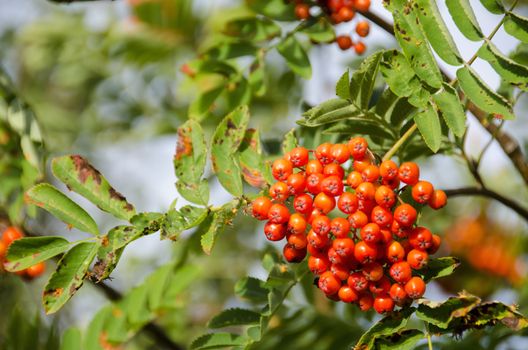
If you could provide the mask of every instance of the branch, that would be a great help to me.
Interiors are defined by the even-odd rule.
[[[469,102],[468,105],[468,109],[471,113],[488,132],[490,134],[495,136],[495,138],[502,149],[511,161],[527,185],[528,185],[528,164],[523,153],[520,145],[513,137],[503,130],[498,130],[498,127],[492,123],[488,123],[488,114],[477,107],[473,103]],[[394,35],[393,25],[389,23],[377,15],[371,12],[365,12],[361,14],[376,24],[390,34]],[[442,74],[450,80],[448,74],[441,69]]]
[[[470,195],[486,197],[496,200],[514,211],[528,222],[528,210],[523,207],[516,202],[510,199],[505,197],[498,193],[491,190],[485,188],[473,187],[466,187],[457,189],[445,190],[445,192],[448,197],[465,196],[470,196]]]

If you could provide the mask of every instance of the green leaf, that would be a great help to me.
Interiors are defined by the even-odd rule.
[[[203,131],[199,123],[193,120],[189,120],[177,129],[178,136],[175,155],[173,160],[176,175],[178,179],[177,188],[181,195],[186,199],[198,204],[207,205],[209,198],[209,190],[208,183],[202,179],[207,157],[207,148]]]
[[[352,104],[340,108],[329,112],[314,118],[311,118],[307,120],[301,120],[296,123],[309,127],[313,127],[327,124],[337,122],[337,121],[359,119],[370,119],[374,115],[370,112],[361,110],[356,106]]]
[[[402,97],[407,97],[423,89],[420,80],[416,75],[410,64],[402,53],[398,49],[384,52],[383,60],[380,65],[381,74],[391,90],[396,95]]]
[[[262,55],[258,55],[254,62],[250,65],[248,80],[249,85],[252,91],[255,96],[262,96],[266,93],[267,89],[267,82],[265,66],[265,62]]]
[[[260,314],[256,312],[247,309],[237,308],[232,308],[223,311],[219,314],[213,317],[209,322],[207,326],[212,329],[224,328],[233,326],[258,324],[260,320]]]
[[[435,302],[428,300],[421,301],[416,312],[416,316],[420,319],[436,326],[444,329],[448,328],[449,324],[454,318],[465,317],[470,312],[472,308],[480,303],[480,298],[469,294],[463,293],[456,297],[450,297],[444,302]]]
[[[240,165],[235,154],[243,139],[249,120],[249,113],[247,105],[238,108],[225,117],[218,126],[213,136],[212,143],[211,153],[213,169],[223,187],[234,196],[241,196],[243,192],[243,188]]]
[[[248,129],[240,146],[239,152],[240,154],[240,164],[243,177],[248,184],[257,188],[263,188],[268,184],[273,183],[273,178],[267,177],[268,172],[267,170],[268,164],[264,162],[259,131],[254,129]]]
[[[145,285],[149,286],[147,291],[148,305],[150,310],[155,311],[159,310],[164,301],[164,293],[174,269],[174,263],[169,263],[159,268],[146,279],[144,283]]]
[[[391,3],[394,20],[395,32],[396,37],[407,59],[418,77],[432,87],[436,88],[440,88],[443,80],[435,59],[430,48],[427,44],[426,38],[422,27],[414,11],[412,11],[412,4],[404,0],[393,0]]]
[[[107,319],[112,317],[111,311],[112,309],[112,305],[106,305],[98,311],[91,321],[87,329],[84,339],[84,350],[104,350],[100,343],[100,341],[105,339],[107,337],[104,333],[104,325]]]
[[[272,19],[288,21],[292,20],[296,20],[294,13],[294,3],[285,2],[282,0],[270,0],[266,1],[256,0],[245,0],[246,3],[250,9],[256,12]]]
[[[62,221],[82,231],[98,235],[99,231],[95,222],[91,216],[86,211],[73,201],[57,189],[51,185],[43,183],[35,186],[26,192],[26,198],[29,203],[36,205],[46,210]]]
[[[422,111],[418,113],[414,116],[414,120],[417,125],[420,132],[424,140],[427,145],[432,151],[436,153],[440,147],[441,143],[442,131],[440,121],[437,113],[435,109],[431,104],[427,109]]]
[[[287,37],[283,40],[277,45],[277,51],[285,58],[287,65],[291,68],[293,72],[302,77],[306,79],[310,79],[312,71],[309,59],[307,54],[302,46],[293,35]]]
[[[431,259],[428,264],[427,268],[423,269],[419,271],[425,281],[427,282],[431,280],[447,276],[452,274],[460,265],[459,259],[452,257],[443,257],[441,258]]]
[[[528,43],[528,18],[518,15],[512,12],[508,12],[505,17],[504,28],[506,32],[524,43]]]
[[[406,329],[387,336],[381,337],[375,341],[375,350],[412,350],[416,349],[416,344],[421,340],[425,338],[425,334],[421,331],[416,329]]]
[[[500,76],[503,79],[524,91],[528,91],[528,67],[524,66],[505,56],[498,50],[492,42],[488,41],[478,50],[478,56],[487,61]]]
[[[419,19],[423,26],[425,34],[429,42],[438,55],[447,63],[454,66],[462,65],[463,61],[456,45],[445,23],[442,18],[439,10],[437,6],[436,1],[432,0],[414,0],[418,6],[412,7],[417,13]]]
[[[51,258],[68,250],[70,246],[70,242],[61,237],[45,236],[47,237],[25,237],[14,241],[9,247],[7,255],[7,260],[4,264],[5,269],[12,272],[19,271]]]
[[[346,122],[339,123],[326,128],[323,132],[323,134],[358,135],[368,135],[374,137],[380,137],[389,140],[393,140],[394,136],[388,128],[378,122],[369,120],[365,120],[357,119],[359,120],[344,121]]]
[[[334,27],[326,17],[320,17],[316,19],[309,19],[310,23],[307,23],[306,28],[302,29],[302,32],[308,35],[309,38],[314,41],[320,43],[330,43],[334,41],[336,37]],[[315,21],[312,23],[310,22]]]
[[[474,41],[478,41],[483,40],[484,36],[470,4],[469,0],[446,0],[446,4],[449,11],[455,23],[463,35],[470,40]]]
[[[258,48],[249,42],[240,41],[234,42],[226,42],[224,41],[211,48],[207,50],[204,54],[207,58],[211,58],[217,60],[227,60],[240,57],[249,56],[254,56]]]
[[[53,273],[44,289],[43,296],[43,300],[44,308],[47,314],[55,313],[71,298],[82,285],[91,263],[95,256],[100,245],[92,242],[80,243],[69,250],[59,262],[57,266],[57,270]]]
[[[241,298],[250,300],[257,303],[262,303],[267,301],[267,296],[270,290],[265,287],[265,282],[261,280],[251,277],[245,277],[237,282],[235,285],[235,293]]]
[[[190,119],[201,120],[205,119],[206,116],[217,99],[222,93],[226,89],[223,82],[209,89],[198,94],[197,98],[189,105],[189,109],[188,113]]]
[[[251,340],[245,336],[238,335],[230,333],[223,333],[215,333],[204,335],[194,340],[189,348],[193,350],[208,349],[213,349],[228,348],[236,346],[243,346],[247,345]]]
[[[409,318],[416,309],[413,307],[409,307],[396,312],[394,312],[386,316],[376,323],[368,330],[363,334],[354,348],[355,349],[371,349],[376,339],[380,337],[390,335],[403,329],[406,325]]]
[[[281,147],[283,154],[287,154],[288,153],[295,148],[299,146],[299,144],[298,140],[296,136],[296,129],[291,129],[290,131],[286,133],[282,142]]]
[[[349,72],[348,68],[342,76],[341,76],[336,85],[336,95],[340,98],[344,100],[349,99],[351,98],[350,91],[350,81]]]
[[[497,14],[502,14],[506,11],[505,10],[504,6],[500,0],[480,0],[480,1],[485,8],[492,13]]]
[[[170,278],[164,292],[163,299],[163,303],[168,306],[172,304],[177,301],[179,294],[185,291],[189,290],[189,286],[196,281],[202,271],[196,266],[191,265],[187,264],[177,269],[174,273]]]
[[[227,203],[217,210],[213,212],[213,215],[211,223],[207,230],[201,237],[201,245],[204,252],[209,255],[211,252],[216,241],[218,234],[222,233],[227,225],[230,225],[232,220],[236,216],[238,209],[239,204],[240,206],[240,201],[236,200]]]
[[[359,107],[363,109],[368,108],[370,99],[372,95],[373,90],[378,72],[380,62],[383,56],[383,51],[377,51],[365,59],[357,70],[352,75],[349,87],[350,91],[350,99]]]
[[[161,238],[166,239],[177,240],[182,232],[189,229],[197,226],[204,221],[209,213],[209,209],[205,208],[190,206],[183,206],[179,211],[173,208],[168,211],[162,225]]]
[[[82,157],[78,155],[71,155],[54,158],[52,162],[52,171],[54,175],[71,189],[84,197],[93,203],[101,209],[123,220],[128,220],[135,215],[135,208],[131,204],[127,202],[125,197],[115,190],[101,174],[100,172],[91,165]]]
[[[511,105],[504,98],[493,91],[485,84],[471,67],[466,66],[457,70],[457,75],[461,88],[469,99],[478,107],[487,113],[500,115],[505,119],[515,119]]]
[[[82,348],[82,336],[81,332],[79,328],[68,328],[64,333],[62,337],[61,345],[60,346],[60,350],[78,350]]]
[[[225,91],[225,97],[227,105],[227,110],[232,110],[239,106],[249,104],[251,97],[251,89],[249,83],[243,76],[239,76],[229,82]]]
[[[463,107],[455,89],[448,84],[444,83],[443,85],[443,89],[433,95],[433,99],[447,125],[456,137],[462,137],[465,131],[466,127],[465,123],[466,119],[466,115]]]
[[[269,41],[274,38],[280,36],[281,32],[281,28],[270,19],[263,17],[249,17],[245,18],[238,18],[228,22],[225,27],[224,34],[234,37],[238,39],[252,41],[252,42]]]

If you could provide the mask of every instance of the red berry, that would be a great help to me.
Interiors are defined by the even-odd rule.
[[[346,50],[352,47],[353,43],[351,37],[347,35],[341,35],[336,38],[336,41],[338,45],[341,50]]]
[[[337,293],[341,286],[341,281],[340,281],[334,276],[332,272],[328,271],[327,271],[320,275],[320,277],[318,283],[319,288],[327,295],[331,295]]]
[[[417,164],[413,162],[405,162],[400,165],[398,172],[399,181],[400,180],[405,183],[412,186],[418,182],[420,173],[419,168]]]
[[[354,272],[348,277],[347,282],[348,285],[357,292],[361,292],[367,290],[369,283],[366,277],[360,272]]]
[[[379,167],[380,171],[380,176],[385,180],[390,180],[395,179],[398,175],[398,167],[396,163],[394,161],[390,160],[386,160],[381,163]]]
[[[344,169],[338,164],[334,163],[330,163],[325,166],[324,165],[323,174],[327,176],[334,175],[335,175],[339,177],[339,179],[343,179],[344,175]]]
[[[412,249],[408,254],[407,257],[407,261],[412,269],[414,269],[418,270],[424,268],[428,263],[428,253],[424,251],[416,249]]]
[[[415,249],[426,250],[431,247],[433,243],[433,239],[432,234],[427,228],[421,227],[415,227],[410,233],[409,238],[409,242],[411,246]]]
[[[405,285],[404,289],[408,296],[412,299],[417,299],[421,297],[422,297],[425,292],[426,287],[425,283],[422,278],[415,276],[410,279]]]
[[[365,242],[363,241],[359,241],[355,246],[354,252],[354,256],[357,261],[362,264],[373,262],[376,260],[378,253],[377,249],[374,247],[369,245]]]
[[[359,299],[359,307],[361,311],[365,312],[371,309],[373,305],[374,301],[374,298],[369,294],[364,294],[366,295],[362,295]]]
[[[368,281],[379,281],[383,276],[383,267],[379,263],[373,262],[374,263],[365,264],[362,268],[362,272]]]
[[[361,55],[366,51],[366,45],[362,42],[358,42],[354,45],[354,49],[356,53],[356,54]]]
[[[355,11],[354,11],[348,7],[344,6],[339,10],[338,14],[339,18],[344,22],[347,22],[352,20],[355,16]]]
[[[344,163],[350,159],[350,152],[348,148],[345,144],[335,144],[331,149],[331,154],[335,161],[340,164]]]
[[[335,175],[333,175],[326,177],[321,183],[321,188],[324,193],[330,196],[340,196],[343,192],[343,188],[344,188],[342,179]]]
[[[355,137],[348,141],[347,146],[349,149],[351,155],[354,159],[355,160],[360,160],[364,158],[368,148],[368,144],[366,140],[362,137]]]
[[[430,198],[428,203],[431,208],[436,210],[441,208],[445,206],[447,203],[447,196],[443,190],[435,190]]]
[[[394,301],[397,305],[403,305],[406,301],[408,297],[403,286],[397,283],[394,283],[391,287],[389,293],[390,296]]]
[[[331,154],[331,150],[333,145],[329,143],[323,143],[316,148],[315,153],[316,158],[320,161],[323,165],[331,163],[333,160],[333,158]]]
[[[357,11],[362,12],[367,12],[369,9],[371,1],[369,0],[355,0],[354,3],[354,7]]]
[[[316,233],[320,235],[327,234],[330,232],[331,224],[331,220],[328,216],[324,215],[319,215],[313,219],[312,224],[312,230]]]
[[[333,265],[332,263],[330,270],[338,279],[342,281],[346,281],[348,278],[350,274],[350,269],[346,266],[342,264],[337,263],[339,264],[334,263]]]
[[[391,297],[387,294],[383,295],[380,295],[375,298],[373,306],[377,313],[382,314],[390,312],[392,312],[394,308],[394,302]]]
[[[369,288],[370,292],[371,292],[377,296],[378,295],[388,294],[390,290],[391,284],[391,283],[388,277],[384,276],[377,281],[374,281],[369,283]]]
[[[271,200],[269,198],[265,197],[262,196],[255,199],[252,203],[252,216],[259,220],[267,220],[269,210],[272,204]]]
[[[336,253],[344,258],[348,259],[352,257],[353,257],[354,253],[355,244],[353,240],[350,238],[337,238],[333,240],[332,246]]]
[[[362,227],[360,231],[361,239],[367,243],[371,245],[375,245],[381,242],[383,238],[383,236],[380,230],[380,226],[375,223],[369,223]]]
[[[306,179],[306,190],[311,193],[314,194],[319,194],[321,191],[321,184],[325,177],[323,174],[319,173],[314,173],[309,175]]]
[[[393,220],[393,217],[391,212],[385,208],[380,206],[377,206],[372,209],[371,216],[371,221],[377,224],[381,227],[388,228],[391,224]]]
[[[360,37],[364,37],[368,36],[370,27],[368,22],[366,21],[360,21],[356,26],[356,32]]]
[[[358,199],[356,195],[352,193],[348,192],[345,192],[341,194],[341,195],[338,199],[337,204],[338,208],[344,213],[347,214],[351,214],[355,212],[358,208]]]
[[[306,249],[297,249],[293,246],[289,244],[286,244],[283,249],[283,254],[286,260],[291,263],[298,263],[302,261],[305,257],[307,252]]]
[[[352,228],[360,228],[364,226],[368,223],[368,216],[364,213],[361,211],[356,211],[356,212],[348,216],[347,219],[349,222]]]
[[[18,228],[13,226],[10,226],[6,228],[4,232],[3,231],[2,239],[6,246],[10,246],[12,242],[23,237],[24,237],[24,235],[22,231]]]
[[[268,217],[270,222],[276,224],[280,224],[288,222],[288,221],[290,217],[290,213],[288,209],[285,205],[281,204],[273,204],[270,208],[268,212]]]
[[[405,227],[409,227],[413,225],[416,219],[417,215],[417,211],[411,205],[407,204],[402,204],[395,209],[394,214],[394,220],[397,221],[400,226]]]
[[[286,183],[288,188],[289,194],[294,195],[302,194],[305,190],[306,186],[306,182],[307,182],[305,177],[304,174],[300,173],[296,173],[291,175],[287,178],[287,179]]]
[[[303,20],[305,20],[309,18],[310,16],[310,11],[309,13],[310,7],[306,4],[297,4],[295,7],[295,15],[298,19]]]
[[[293,167],[292,163],[288,160],[284,159],[278,159],[273,162],[272,167],[272,173],[275,179],[279,181],[286,181],[289,175],[293,174]]]
[[[403,261],[403,260],[405,256],[405,251],[402,245],[397,241],[393,241],[387,248],[387,258],[389,262],[394,263],[398,262]]]
[[[379,168],[375,165],[368,165],[362,172],[362,177],[363,181],[373,183],[377,181],[379,177]]]
[[[356,302],[359,298],[358,294],[351,288],[348,285],[344,285],[339,289],[338,294],[340,300],[346,303],[352,303]]]
[[[35,265],[31,266],[26,269],[26,273],[29,277],[34,278],[35,278],[43,274],[45,270],[45,264],[44,262],[40,262]]]
[[[428,248],[427,251],[430,254],[435,254],[438,250],[440,246],[441,242],[441,239],[439,235],[433,234],[432,237],[432,243],[431,247]]]
[[[356,194],[359,200],[369,200],[373,201],[375,198],[375,192],[376,190],[373,184],[369,182],[362,182],[356,189]]]
[[[421,204],[424,204],[428,202],[432,196],[434,191],[434,187],[433,186],[430,182],[426,181],[418,181],[412,188],[412,196],[415,201]]]
[[[291,234],[287,239],[289,245],[298,250],[306,249],[308,243],[307,238],[307,236],[303,233],[294,233],[296,234]]]
[[[350,223],[344,218],[338,217],[331,220],[330,229],[330,231],[335,237],[340,238],[346,238],[348,235],[350,231]]]
[[[358,159],[354,160],[353,164],[353,168],[354,170],[359,172],[362,173],[371,163],[370,159],[366,158],[362,159]]]
[[[330,240],[327,234],[318,234],[312,230],[310,230],[307,236],[308,243],[310,248],[310,246],[316,249],[325,249],[329,244]],[[321,254],[325,254],[326,256],[326,252],[320,251]],[[313,255],[312,251],[310,253]]]
[[[336,202],[335,198],[324,193],[319,193],[315,198],[313,204],[314,208],[321,210],[322,212],[326,214],[333,210],[336,206]]]
[[[269,222],[267,222],[264,227],[264,232],[267,239],[271,241],[278,241],[282,240],[285,236],[287,231],[286,226],[287,225],[280,224],[276,224]]]
[[[327,5],[330,11],[333,12],[338,12],[343,6],[343,0],[328,0],[327,3]]]
[[[378,205],[385,208],[392,208],[396,201],[396,195],[392,189],[387,186],[382,185],[377,188],[375,194],[375,200]]]
[[[351,171],[347,177],[347,183],[351,188],[356,189],[363,181],[361,173],[357,171]]]
[[[325,272],[329,270],[331,265],[330,261],[324,256],[318,257],[320,256],[310,256],[308,259],[308,266],[311,272],[315,275],[320,275]]]
[[[312,160],[309,160],[306,166],[306,173],[307,175],[316,174],[322,174],[323,172],[323,168],[324,168],[320,161],[316,159]]]
[[[298,213],[294,213],[290,216],[287,227],[287,232],[294,234],[304,234],[306,230],[307,226],[307,222],[304,216]]]
[[[272,198],[278,201],[282,202],[288,199],[290,192],[287,184],[283,182],[280,181],[275,183],[270,187],[269,194]]]
[[[391,266],[389,271],[390,275],[396,282],[401,283],[405,283],[411,279],[412,275],[412,271],[410,265],[405,261],[400,261],[402,262],[397,262],[395,263]]]
[[[309,153],[307,149],[303,147],[296,147],[289,152],[289,159],[293,166],[297,167],[301,167],[306,165],[308,163],[309,159]]]
[[[302,214],[307,214],[311,212],[313,205],[313,200],[311,196],[307,194],[301,194],[297,196],[296,196],[293,201],[293,206],[296,211]]]

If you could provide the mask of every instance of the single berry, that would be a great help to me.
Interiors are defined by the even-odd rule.
[[[320,161],[323,165],[331,163],[333,160],[333,158],[331,154],[331,150],[333,145],[329,143],[323,143],[316,148],[315,153],[316,158]]]
[[[349,160],[350,158],[350,152],[348,148],[345,144],[335,144],[331,149],[331,154],[334,159],[337,163],[342,164]]]
[[[394,220],[397,221],[400,226],[405,227],[409,227],[413,225],[416,220],[417,216],[417,211],[411,205],[404,203],[406,204],[399,205],[394,211]]]
[[[380,176],[385,180],[391,180],[397,178],[398,174],[398,167],[396,163],[394,161],[390,160],[386,160],[381,163],[379,167],[380,171]]]
[[[356,189],[363,181],[361,173],[357,171],[351,171],[347,177],[347,183],[351,188]]]
[[[431,247],[433,243],[433,239],[432,234],[427,228],[423,227],[416,227],[410,232],[409,237],[409,242],[411,246],[415,249],[426,250]]]
[[[308,266],[311,272],[315,275],[320,275],[330,269],[331,264],[327,257],[322,256],[322,257],[312,255],[308,259]]]
[[[41,262],[29,267],[26,269],[26,273],[29,277],[34,278],[38,277],[44,273],[45,269],[45,263],[43,262]]]
[[[314,194],[318,194],[320,193],[322,189],[321,184],[325,177],[322,173],[314,173],[309,175],[306,179],[306,190],[311,193]]]
[[[16,227],[12,226],[8,226],[4,232],[3,231],[2,239],[6,246],[10,246],[12,242],[23,237],[24,235],[21,230]]]
[[[267,220],[269,210],[272,204],[271,200],[269,198],[265,197],[262,196],[255,199],[252,203],[252,216],[259,220]]]
[[[283,254],[286,260],[291,263],[298,263],[302,261],[305,257],[307,252],[306,249],[297,249],[293,246],[289,244],[286,244],[283,249]]]
[[[392,265],[391,266],[389,271],[390,275],[396,282],[401,283],[405,283],[411,279],[412,275],[412,271],[410,265],[405,261],[400,261],[402,262],[397,262]]]
[[[359,298],[358,294],[350,287],[346,285],[344,285],[339,289],[338,294],[340,300],[346,303],[352,303],[356,302]]]
[[[383,228],[389,228],[393,220],[393,216],[391,212],[385,208],[380,206],[377,206],[372,209],[371,216],[371,221],[377,224]]]
[[[428,263],[429,257],[428,253],[422,250],[414,249],[408,253],[407,257],[407,261],[412,269],[418,270],[424,268]]]
[[[447,197],[446,193],[442,190],[435,190],[430,198],[428,203],[431,208],[436,210],[441,208],[445,206],[447,203]]]
[[[378,253],[377,249],[373,246],[370,245],[363,241],[359,241],[355,246],[354,252],[354,256],[357,261],[362,264],[366,264],[375,261],[377,257]]]
[[[364,158],[368,148],[368,144],[366,140],[362,137],[355,137],[348,141],[347,146],[349,149],[351,155],[354,159],[355,160],[360,160]]]
[[[362,12],[367,12],[369,9],[371,2],[370,0],[355,0],[354,3],[354,7],[357,11]]]
[[[368,22],[366,21],[360,21],[356,26],[356,32],[360,37],[364,37],[368,36],[370,27]]]
[[[290,194],[290,192],[288,186],[285,182],[279,181],[270,186],[269,195],[274,199],[278,201],[282,202],[287,200]]]
[[[290,216],[287,227],[287,232],[290,233],[294,234],[298,234],[302,233],[304,235],[305,232],[307,227],[307,222],[304,216],[298,213],[294,213]]]
[[[306,177],[301,173],[294,173],[296,174],[291,174],[287,179],[286,183],[288,188],[288,191],[290,195],[296,195],[304,193],[306,186],[307,180],[306,182]]]
[[[273,204],[270,208],[268,212],[268,217],[270,222],[276,224],[280,224],[288,222],[288,221],[290,217],[290,213],[288,209],[285,205],[281,204]]]
[[[401,164],[399,168],[398,173],[399,180],[407,184],[412,186],[418,182],[420,173],[419,168],[417,164],[413,162],[405,162]]]
[[[336,201],[335,198],[324,193],[319,193],[315,198],[313,204],[314,208],[320,209],[323,213],[327,214],[328,213],[334,209],[336,205]]]
[[[358,303],[359,303],[359,307],[361,311],[365,312],[369,310],[373,307],[374,302],[374,298],[370,294],[366,294],[361,296]]]
[[[356,53],[356,54],[361,55],[366,51],[366,45],[362,42],[358,42],[354,44],[354,49]]]
[[[338,208],[344,213],[347,214],[351,214],[355,212],[358,208],[358,199],[356,195],[352,193],[348,192],[343,192],[338,199],[337,204]]]
[[[382,185],[376,189],[375,196],[375,200],[378,205],[384,208],[392,208],[396,201],[396,195],[394,191],[390,188],[388,186]]]
[[[425,292],[426,287],[425,283],[422,278],[415,276],[410,279],[405,285],[404,289],[408,296],[412,299],[417,299],[421,297],[422,297]]]
[[[330,163],[325,166],[323,170],[323,174],[326,176],[334,175],[340,177],[338,178],[343,179],[344,175],[344,169],[338,164],[334,163]]]
[[[309,153],[307,149],[303,147],[296,147],[289,152],[289,159],[293,166],[298,167],[302,167],[306,165],[308,163],[309,159]]]
[[[330,233],[331,233],[337,238],[346,238],[348,235],[350,231],[350,224],[347,219],[339,217],[337,217],[331,220],[330,229]]]
[[[309,18],[310,16],[310,7],[306,4],[297,4],[295,7],[295,16],[300,20],[305,20]]]
[[[271,241],[279,241],[283,239],[286,235],[287,230],[286,225],[282,224],[276,224],[269,222],[267,222],[264,227],[264,233],[267,239]]]
[[[327,295],[331,295],[337,293],[341,286],[341,281],[340,281],[335,277],[331,271],[327,271],[320,275],[320,277],[318,283],[319,288]]]
[[[296,196],[293,201],[293,206],[296,211],[302,214],[307,214],[311,212],[313,205],[313,200],[311,196],[307,194],[301,194],[297,196]]]
[[[430,182],[426,181],[418,181],[412,188],[412,196],[415,201],[421,204],[424,204],[428,202],[432,197],[434,191],[434,187],[433,186]]]
[[[272,174],[275,179],[279,181],[286,181],[289,175],[293,174],[293,167],[292,163],[288,160],[284,159],[278,159],[273,162],[272,167]]]
[[[405,256],[405,251],[402,245],[397,241],[393,241],[387,248],[387,258],[389,262],[394,263],[398,262],[403,261],[403,260]]]
[[[357,292],[362,292],[368,289],[369,283],[369,282],[365,276],[365,275],[360,272],[354,272],[348,277],[347,282],[348,285]]]
[[[394,308],[394,302],[391,297],[387,294],[383,295],[381,295],[377,296],[374,300],[373,306],[377,313],[382,314],[392,312]]]
[[[351,227],[356,229],[364,227],[368,222],[368,217],[364,212],[360,211],[356,211],[355,213],[351,214],[346,218],[349,222]]]
[[[369,165],[361,172],[363,181],[373,183],[377,181],[379,177],[379,168],[375,165]]]
[[[309,160],[307,164],[306,165],[306,173],[307,175],[316,174],[322,174],[323,172],[323,168],[324,168],[320,161],[316,159],[312,159],[314,160]]]

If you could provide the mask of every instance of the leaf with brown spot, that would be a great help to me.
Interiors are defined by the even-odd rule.
[[[217,210],[213,212],[213,216],[210,224],[207,230],[201,237],[201,244],[202,248],[206,254],[210,255],[216,241],[217,235],[223,232],[226,226],[230,225],[232,220],[236,215],[240,204],[240,200],[234,200],[227,203]]]
[[[17,240],[12,243],[9,248],[4,265],[5,269],[12,272],[19,271],[51,258],[66,251],[70,246],[70,242],[61,237],[45,236],[47,237],[25,237]]]
[[[178,179],[176,186],[178,191],[185,199],[198,204],[207,205],[209,198],[209,189],[208,182],[202,179],[206,163],[207,153],[207,149],[203,131],[199,123],[193,120],[189,120],[177,129],[178,136],[174,161],[175,174]]]
[[[100,172],[91,165],[82,157],[78,155],[72,155],[70,156],[64,156],[53,159],[52,164],[52,171],[54,175],[71,189],[84,197],[93,203],[102,210],[107,212],[118,218],[128,221],[131,217],[135,215],[135,208],[127,201],[125,197],[114,189]]]
[[[241,106],[226,116],[218,126],[213,136],[211,150],[211,154],[213,169],[223,187],[230,193],[235,196],[241,196],[243,192],[242,176],[237,151],[242,141],[246,131],[249,120],[249,112],[247,106]]]
[[[85,277],[100,245],[94,242],[86,242],[78,244],[68,251],[58,263],[56,271],[51,275],[49,280],[44,289],[43,298],[44,308],[47,314],[55,313],[69,300],[82,285]]]
[[[248,184],[254,187],[262,188],[271,183],[273,179],[265,176],[270,173],[266,171],[267,165],[263,158],[260,137],[258,130],[252,129],[248,129],[245,134],[239,149],[240,155],[240,163],[243,177]]]

